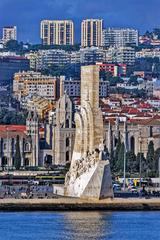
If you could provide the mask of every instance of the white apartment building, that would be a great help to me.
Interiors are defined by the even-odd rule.
[[[73,64],[80,64],[80,51],[74,51],[70,53],[70,63]]]
[[[131,47],[110,47],[105,51],[104,52],[104,62],[109,63],[116,63],[130,65],[134,65],[135,61],[135,49]]]
[[[3,42],[5,45],[8,41],[13,40],[17,40],[17,27],[15,26],[7,26],[3,28]]]
[[[53,50],[39,50],[37,54],[36,64],[37,70],[45,69],[46,68],[53,65],[62,66],[63,66],[70,63],[70,54],[67,52],[63,50],[55,49],[51,49]]]
[[[138,30],[130,28],[108,28],[103,30],[103,46],[107,47],[112,46],[116,46],[121,47],[133,45],[138,46],[139,36]]]
[[[146,90],[144,91],[148,94],[146,95],[150,97],[153,96],[154,84],[154,82],[152,81],[143,81],[143,82],[139,84],[139,89],[142,90],[140,89]]]
[[[134,48],[130,47],[119,47],[118,49],[117,47],[116,55],[116,59],[117,63],[123,63],[129,65],[134,65],[135,61],[135,52]]]
[[[157,48],[153,49],[142,49],[141,51],[137,52],[136,53],[136,58],[156,58],[154,57],[160,58],[160,48]]]
[[[81,87],[81,82],[80,80],[76,80],[71,78],[72,79],[66,79],[65,77],[61,77],[60,82],[60,95],[63,95],[64,91],[65,92],[69,95],[67,96],[74,97],[80,97]],[[107,81],[100,80],[99,90],[99,94],[101,98],[106,97],[109,95],[109,82]]]
[[[95,64],[97,62],[103,62],[104,60],[104,50],[100,48],[96,47],[88,47],[84,48],[81,48],[80,51],[80,60],[81,64]]]

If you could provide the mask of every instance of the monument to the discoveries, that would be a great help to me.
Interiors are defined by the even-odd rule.
[[[107,160],[107,156],[103,142],[103,136],[104,132],[103,123],[103,119],[101,110],[99,107],[99,67],[94,65],[95,66],[86,66],[82,67],[81,74],[81,106],[79,112],[77,112],[75,116],[76,130],[75,142],[72,159],[71,166],[69,171],[66,176],[65,187],[65,195],[68,196],[86,198],[92,198],[101,199],[109,197],[113,197],[112,183],[109,160]]]

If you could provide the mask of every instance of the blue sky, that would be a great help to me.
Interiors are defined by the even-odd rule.
[[[138,28],[142,33],[147,29],[151,30],[152,28],[160,26],[160,0],[0,0],[0,32],[2,32],[2,27],[5,25],[17,25],[18,29],[18,40],[29,41],[33,43],[40,41],[39,36],[40,20],[45,19],[73,19],[75,23],[75,32],[77,41],[80,37],[80,23],[82,19],[89,18],[100,18],[104,19],[104,27],[131,27]]]

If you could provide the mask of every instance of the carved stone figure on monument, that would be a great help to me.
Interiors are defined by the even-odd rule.
[[[95,149],[94,153],[93,154],[94,157],[96,162],[99,160],[99,149]]]
[[[70,180],[71,174],[70,176],[70,171],[68,171],[65,178],[65,185],[68,185]]]
[[[99,145],[99,160],[103,160],[103,156],[104,146],[103,139],[101,139],[101,143]]]
[[[105,145],[103,140],[101,140],[101,142],[99,146],[100,153],[99,154],[99,160],[108,160],[109,158],[108,152],[106,146],[107,145]]]

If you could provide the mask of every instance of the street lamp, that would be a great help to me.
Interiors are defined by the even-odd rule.
[[[7,172],[9,175],[9,131],[8,126],[6,130],[7,130]]]
[[[139,139],[140,147],[140,158],[139,169],[140,183],[140,188],[141,186],[141,182],[142,168],[142,141],[141,132],[141,128],[140,130],[140,135]]]
[[[160,156],[159,158],[158,166],[159,174],[159,189],[160,187]]]
[[[124,179],[123,184],[123,189],[125,192],[126,180],[126,157],[127,143],[126,144],[127,140],[127,135],[126,137],[127,131],[127,121],[126,123],[127,119],[125,117],[124,124],[124,172],[123,170],[124,174],[123,179]]]
[[[125,192],[126,180],[126,143],[124,143],[124,177],[123,177],[124,179],[123,184],[123,188]]]

